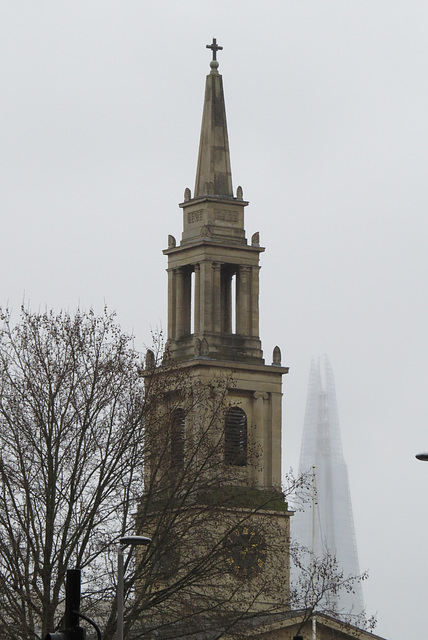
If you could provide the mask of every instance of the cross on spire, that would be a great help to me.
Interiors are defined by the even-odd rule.
[[[212,44],[208,45],[206,45],[206,48],[211,49],[213,55],[212,60],[215,61],[217,60],[217,51],[221,50],[224,48],[221,46],[217,45],[217,43],[216,38],[213,38],[213,40]]]

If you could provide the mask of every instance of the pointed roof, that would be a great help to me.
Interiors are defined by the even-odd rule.
[[[343,455],[333,369],[325,353],[317,362],[312,360],[303,431],[299,473],[313,472],[312,478],[316,491],[316,500],[313,507],[296,512],[292,525],[294,538],[302,548],[310,549],[318,557],[322,557],[327,551],[336,558],[339,570],[346,576],[356,576],[360,574],[347,466]],[[354,584],[352,593],[344,590],[330,596],[338,611],[359,615],[364,609],[361,581]],[[311,562],[311,555],[307,555],[307,561]]]
[[[215,38],[212,45],[207,45],[213,52],[213,58],[210,63],[211,71],[206,79],[206,83],[198,161],[196,176],[194,197],[196,198],[208,195],[227,197],[233,197],[232,181],[224,95],[223,90],[222,77],[218,72],[219,63],[216,58],[216,51],[222,48],[217,45]]]

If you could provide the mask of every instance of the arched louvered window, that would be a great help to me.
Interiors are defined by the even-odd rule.
[[[170,450],[171,456],[171,467],[176,468],[182,468],[184,464],[184,455],[185,433],[185,412],[182,408],[178,408],[173,412],[171,430],[171,446]]]
[[[247,417],[244,411],[238,407],[232,407],[226,412],[225,423],[225,461],[227,465],[245,466],[247,463]]]

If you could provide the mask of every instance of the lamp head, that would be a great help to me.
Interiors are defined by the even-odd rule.
[[[119,543],[124,547],[129,546],[147,546],[151,544],[151,539],[147,537],[143,536],[125,536],[119,539]]]

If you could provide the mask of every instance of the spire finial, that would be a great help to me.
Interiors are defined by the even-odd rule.
[[[221,45],[217,45],[217,40],[213,36],[213,39],[212,44],[206,45],[206,48],[211,49],[212,53],[212,59],[210,63],[210,66],[213,71],[217,70],[219,64],[217,60],[217,51],[224,49]]]

